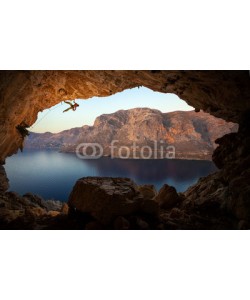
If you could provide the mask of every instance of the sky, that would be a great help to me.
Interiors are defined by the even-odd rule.
[[[97,117],[102,114],[109,114],[122,109],[130,109],[140,107],[145,107],[157,109],[163,112],[170,112],[179,110],[182,111],[189,111],[195,109],[192,107],[187,105],[187,103],[174,94],[168,94],[156,92],[144,87],[140,87],[126,90],[107,97],[95,97],[85,100],[75,100],[79,105],[76,111],[70,111],[63,113],[63,111],[70,106],[64,103],[60,103],[55,106],[43,111],[38,114],[38,119],[34,125],[30,129],[30,131],[39,133],[48,132],[56,133],[68,129],[85,125],[92,125]]]

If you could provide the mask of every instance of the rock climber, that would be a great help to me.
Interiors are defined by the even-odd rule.
[[[72,105],[72,103],[68,101],[64,101],[65,103],[70,105],[71,106],[63,111],[63,112],[67,112],[67,111],[71,110],[75,111],[76,109],[79,105],[77,103],[76,104],[74,100]]]

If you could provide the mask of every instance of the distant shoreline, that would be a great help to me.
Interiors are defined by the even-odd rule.
[[[111,155],[104,155],[99,158],[108,158],[124,160],[177,160],[204,161],[212,161],[212,158],[206,157],[203,158],[193,157],[178,156],[174,158],[162,158],[158,157],[156,158],[152,157],[148,158],[132,158],[134,157],[122,158],[117,156],[113,156],[115,157],[111,158]],[[33,148],[24,148],[23,152],[27,151],[51,151],[59,153],[70,154],[75,154],[75,151],[62,151],[57,149],[43,148],[45,149],[39,148],[41,149]],[[93,160],[97,160],[98,158],[93,158]]]

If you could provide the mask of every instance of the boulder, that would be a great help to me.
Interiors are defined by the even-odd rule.
[[[85,177],[87,178],[82,178],[77,181],[70,195],[68,203],[69,207],[77,210],[83,213],[88,213],[102,224],[106,225],[111,223],[116,217],[130,215],[137,212],[140,207],[140,201],[142,198],[137,186],[131,179],[125,178],[97,177]]]
[[[61,210],[61,213],[64,214],[68,215],[69,211],[69,208],[67,203],[63,203]]]
[[[56,200],[42,200],[41,206],[47,209],[47,211],[51,211],[50,210],[61,212],[62,211],[62,207],[64,204],[63,202]]]
[[[176,191],[177,190],[173,187],[166,184],[164,184],[162,188],[160,190],[158,194],[155,198],[155,200],[158,204],[159,203],[160,208],[166,209],[170,209],[174,207],[181,202],[181,199]]]
[[[22,204],[25,206],[37,207],[41,207],[46,208],[43,205],[43,200],[40,196],[32,194],[33,193],[27,193],[23,195],[22,200]]]
[[[8,207],[13,210],[18,210],[23,208],[22,202],[21,201],[22,197],[18,194],[14,192],[10,191],[8,192],[6,192],[5,195],[8,199],[8,203],[9,203]]]
[[[184,194],[184,200],[182,203],[182,207],[188,208],[192,207],[196,207],[200,211],[209,212],[214,211],[214,212],[226,205],[225,202],[228,198],[228,186],[221,180],[221,176],[219,172],[211,174],[206,177],[200,178],[195,185],[190,187]]]
[[[61,212],[56,211],[52,211],[54,210],[50,211],[46,214],[49,216],[52,217],[56,217],[61,214],[59,213]]]
[[[48,211],[61,211],[63,203],[61,201],[53,200],[45,200],[41,197],[37,195],[31,193],[27,193],[23,195],[22,201],[24,206],[41,207],[47,210]]]
[[[39,217],[46,216],[47,214],[46,210],[40,207],[35,207],[33,208],[27,208],[25,209],[25,213],[26,217],[30,217],[34,218],[34,219]]]
[[[142,194],[144,199],[151,200],[157,195],[157,192],[154,186],[155,185],[146,184],[144,185],[140,185],[138,188],[141,193]]]
[[[13,221],[23,215],[23,212],[19,210],[11,210],[7,208],[1,208],[0,211],[0,225],[3,224],[7,224]]]

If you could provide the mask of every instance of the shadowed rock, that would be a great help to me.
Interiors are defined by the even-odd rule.
[[[116,217],[130,215],[137,212],[140,208],[140,200],[142,197],[136,184],[131,180],[127,178],[93,177],[85,177],[87,178],[82,178],[77,181],[70,195],[68,203],[69,207],[73,208],[84,213],[88,213],[103,224],[108,224],[113,221]]]
[[[154,198],[157,194],[157,192],[154,186],[155,185],[146,184],[145,185],[141,185],[137,188],[139,188],[139,190],[143,196],[144,199],[147,200],[153,200]]]
[[[174,207],[181,202],[181,199],[177,193],[175,188],[166,184],[164,184],[162,188],[160,190],[158,194],[155,198],[155,200],[158,204],[159,202],[160,207],[164,209],[169,209]]]
[[[6,174],[4,167],[1,164],[0,167],[0,192],[4,192],[8,190],[9,186],[8,180]]]

